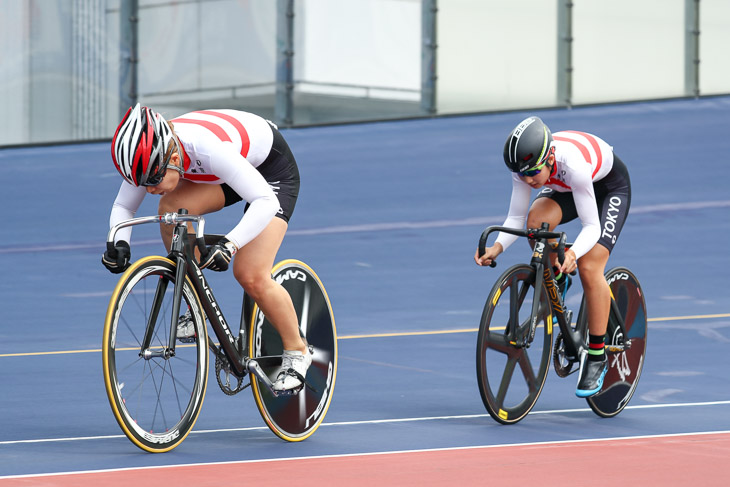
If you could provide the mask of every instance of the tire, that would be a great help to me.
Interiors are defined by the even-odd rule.
[[[296,260],[286,260],[275,265],[272,271],[273,278],[283,286],[291,296],[297,315],[302,333],[310,347],[314,349],[312,363],[306,375],[306,380],[314,390],[305,387],[296,395],[276,397],[252,375],[252,391],[259,411],[269,428],[282,439],[294,442],[301,441],[312,435],[323,421],[331,401],[337,372],[337,337],[334,317],[329,299],[323,284],[313,270],[304,263]],[[283,352],[282,342],[278,334],[258,306],[254,305],[249,336],[249,349],[251,357],[280,356]],[[272,381],[276,379],[282,361],[258,360],[259,364]]]
[[[102,349],[104,379],[108,398],[114,415],[124,434],[141,449],[154,453],[169,451],[181,443],[190,432],[200,412],[207,387],[208,360],[207,337],[204,314],[198,297],[189,280],[185,280],[180,307],[180,314],[190,309],[195,329],[195,342],[188,344],[176,343],[174,355],[166,358],[162,355],[169,341],[176,265],[170,259],[152,256],[144,258],[134,263],[121,277],[112,295],[105,320]],[[158,287],[163,290],[160,308],[151,331],[151,342],[148,350],[158,355],[145,359],[140,352]]]
[[[503,273],[491,290],[481,318],[477,342],[477,373],[479,389],[484,404],[491,417],[503,424],[513,424],[524,418],[534,406],[545,383],[552,351],[552,313],[548,312],[549,308],[547,291],[541,278],[539,282],[543,288],[537,327],[534,339],[528,348],[513,345],[507,335],[507,325],[510,319],[510,303],[515,306],[518,329],[516,337],[524,337],[528,334],[535,280],[535,271],[530,265],[520,264],[512,267]]]
[[[588,404],[597,415],[606,418],[615,416],[623,410],[633,396],[639,381],[643,367],[646,349],[647,333],[647,319],[645,299],[639,281],[628,268],[618,267],[608,271],[605,275],[611,289],[611,293],[626,327],[626,337],[622,336],[621,331],[614,320],[610,318],[606,338],[606,351],[608,359],[608,369],[601,391],[587,399]],[[611,345],[621,344],[630,339],[630,346],[622,351],[614,352],[610,350]]]

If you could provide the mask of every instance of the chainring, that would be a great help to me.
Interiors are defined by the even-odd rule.
[[[573,367],[577,362],[568,358],[565,353],[565,347],[564,338],[562,332],[559,332],[556,338],[553,349],[553,363],[555,371],[559,377],[564,378],[579,370],[577,369],[573,370]]]
[[[224,393],[231,396],[238,393],[250,385],[250,382],[243,385],[243,377],[239,377],[233,373],[229,362],[225,355],[220,353],[216,355],[215,367],[217,383]],[[231,387],[231,379],[232,377],[235,383],[235,387]]]

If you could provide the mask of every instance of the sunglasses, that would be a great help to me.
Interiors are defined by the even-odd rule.
[[[149,175],[148,176],[145,182],[140,184],[142,186],[156,186],[161,183],[163,179],[166,174],[166,171],[171,161],[172,156],[175,152],[175,148],[178,147],[176,141],[173,141],[173,146],[169,148],[166,156],[161,164],[158,164],[154,173]],[[179,169],[174,166],[172,167],[179,171]]]
[[[553,146],[548,152],[541,162],[537,165],[530,169],[520,172],[519,174],[524,177],[532,177],[537,175],[547,163],[551,154],[555,151]]]
[[[157,170],[155,174],[149,175],[144,183],[141,183],[141,186],[156,186],[161,183],[166,173],[167,166],[169,163],[169,159],[162,164],[158,165]]]

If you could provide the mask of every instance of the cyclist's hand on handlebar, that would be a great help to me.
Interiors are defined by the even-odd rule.
[[[560,271],[565,274],[569,274],[576,270],[577,266],[576,260],[576,256],[572,249],[566,249],[564,255],[565,255],[563,263],[557,262],[557,266]]]
[[[493,247],[486,247],[484,255],[479,256],[479,249],[476,250],[475,254],[474,259],[477,265],[484,266],[489,266],[503,250],[501,244],[497,243]]]
[[[121,273],[129,267],[131,256],[131,252],[129,243],[123,240],[119,240],[115,244],[113,249],[107,249],[102,256],[102,263],[109,271],[116,274]]]
[[[233,256],[237,250],[236,246],[226,238],[222,238],[219,242],[212,246],[208,247],[207,251],[201,258],[200,265],[201,269],[207,268],[217,272],[226,271]]]

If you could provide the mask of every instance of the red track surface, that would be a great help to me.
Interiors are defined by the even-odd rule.
[[[730,433],[654,437],[620,440],[603,440],[410,452],[181,466],[29,477],[0,480],[2,486],[100,486],[110,487],[148,484],[164,478],[165,484],[178,486],[215,487],[231,482],[248,484],[314,486],[372,486],[515,485],[566,486],[582,482],[595,486],[609,485],[646,486],[727,486],[730,472]],[[595,477],[588,480],[589,470]]]

